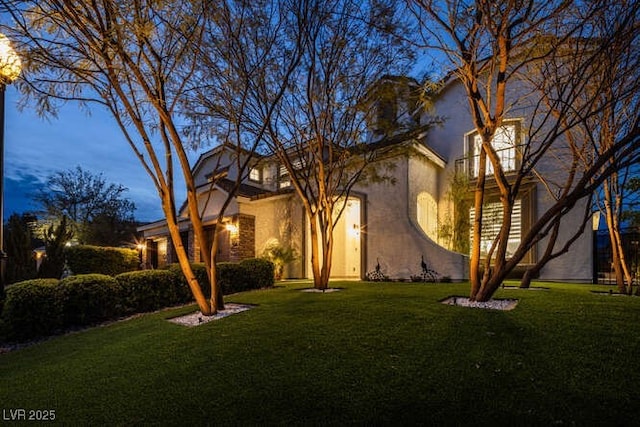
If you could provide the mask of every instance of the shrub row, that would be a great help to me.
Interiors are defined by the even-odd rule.
[[[87,245],[79,245],[66,248],[65,253],[66,260],[69,267],[73,274],[90,274],[95,273],[113,276],[130,271],[137,270],[140,262],[138,252],[133,249],[108,247],[103,247]]]
[[[230,294],[249,290],[266,288],[274,285],[274,264],[267,260],[256,258],[250,258],[242,261],[238,263],[224,262],[217,264],[217,278],[224,294]],[[192,264],[192,269],[200,284],[205,297],[210,299],[210,284],[206,268],[202,263]],[[188,288],[186,281],[178,264],[172,264],[168,269],[181,277],[184,284]]]
[[[192,301],[192,294],[178,266],[173,264],[168,270],[147,270],[127,272],[113,277],[102,274],[87,274],[67,277],[61,280],[53,279],[35,279],[14,284],[6,288],[6,297],[2,309],[0,323],[0,337],[14,341],[21,341],[36,337],[50,335],[58,330],[94,324],[127,315],[155,310]],[[266,287],[273,285],[273,264],[264,260],[247,260],[237,264],[227,263],[218,264],[217,275],[224,294]],[[209,299],[210,287],[207,272],[203,264],[194,264],[193,269],[205,294]]]

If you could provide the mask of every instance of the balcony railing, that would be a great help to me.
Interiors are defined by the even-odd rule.
[[[520,151],[518,145],[495,151],[500,159],[503,170],[505,173],[514,172],[520,168],[521,158],[519,154]],[[477,178],[479,169],[479,154],[471,156],[469,156],[457,159],[455,162],[455,172],[458,174],[465,174],[471,178]],[[490,160],[487,157],[486,173],[488,176],[494,174],[493,167]]]

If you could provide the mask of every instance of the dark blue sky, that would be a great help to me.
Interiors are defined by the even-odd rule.
[[[69,104],[60,112],[59,117],[48,120],[40,118],[31,109],[17,110],[18,92],[10,85],[6,94],[5,139],[5,188],[4,215],[5,219],[13,213],[32,211],[37,208],[30,198],[34,191],[41,187],[51,173],[81,166],[95,174],[102,173],[107,182],[121,184],[129,189],[125,196],[136,204],[136,219],[142,221],[153,221],[163,217],[158,196],[150,179],[126,142],[114,121],[107,113],[94,108],[90,117],[82,111],[75,104]],[[178,204],[184,200],[183,186],[179,180],[176,184]]]

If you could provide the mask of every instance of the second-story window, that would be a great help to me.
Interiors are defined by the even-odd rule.
[[[262,173],[261,169],[253,167],[251,167],[249,173],[249,180],[258,183],[262,182]]]
[[[278,182],[278,188],[283,189],[291,186],[291,182],[288,171],[287,170],[285,166],[281,166],[279,169]]]
[[[506,123],[497,129],[492,140],[492,145],[500,160],[503,171],[508,172],[515,171],[518,166],[517,151],[517,147],[519,144],[519,137],[520,123],[515,121]],[[469,149],[470,171],[472,177],[478,177],[480,152],[482,144],[482,140],[479,134],[476,132],[470,134],[468,138]],[[489,159],[487,159],[486,175],[494,175],[494,169]]]

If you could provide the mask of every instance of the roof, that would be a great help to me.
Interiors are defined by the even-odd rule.
[[[238,188],[236,195],[242,197],[251,198],[267,194],[272,193],[272,191],[257,187],[252,185],[241,183]],[[216,181],[215,185],[219,187],[227,193],[231,193],[236,185],[235,181],[225,178],[221,178]]]

